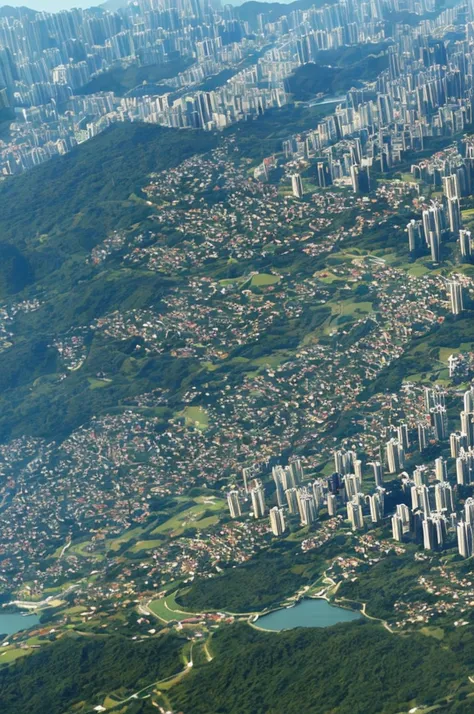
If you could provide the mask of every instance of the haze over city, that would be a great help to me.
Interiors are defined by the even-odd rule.
[[[93,0],[84,0],[84,3],[79,0],[52,0],[30,0],[27,4],[24,2],[15,2],[7,3],[12,7],[26,7],[41,12],[47,12],[54,13],[63,10],[69,10],[75,8],[81,8],[85,9],[102,4],[100,0],[95,1]]]

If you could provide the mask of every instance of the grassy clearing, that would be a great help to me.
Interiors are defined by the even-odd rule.
[[[357,249],[346,249],[336,253],[331,254],[327,261],[327,267],[321,273],[331,273],[331,267],[338,267],[343,265],[346,263],[352,263],[356,260],[359,260],[367,255],[365,251],[360,251]],[[345,276],[339,276],[338,279],[345,280]]]
[[[148,606],[151,611],[161,619],[167,622],[178,619],[185,619],[189,617],[194,617],[197,613],[192,613],[181,610],[175,600],[176,592],[174,592],[164,598],[150,602]]]
[[[275,284],[280,281],[280,276],[271,274],[261,273],[263,274],[257,274],[252,276],[251,283],[252,287],[263,287]]]
[[[38,636],[34,636],[32,637],[31,637],[26,640],[26,644],[30,647],[35,645],[39,645],[44,644],[44,640],[42,639]]]
[[[87,607],[80,605],[76,605],[78,606],[73,606],[64,610],[62,614],[69,615],[77,615],[87,610]]]
[[[186,407],[182,413],[185,418],[185,421],[188,426],[194,426],[200,430],[204,430],[208,428],[209,422],[207,412],[203,408],[199,407]]]
[[[65,544],[60,546],[54,551],[54,552],[52,556],[54,558],[59,558],[63,550]]]
[[[439,627],[421,627],[420,631],[423,635],[434,638],[438,640],[444,640],[445,633],[443,629]]]
[[[428,378],[428,375],[424,373],[415,373],[413,374],[407,375],[407,376],[403,378],[403,382],[417,383],[420,382],[426,382]]]
[[[219,516],[215,515],[211,516],[209,516],[201,519],[197,522],[195,526],[197,530],[202,530],[210,527],[216,525],[219,521]]]
[[[211,523],[208,519],[213,518],[212,523],[217,523],[219,519],[217,514],[203,517],[206,512],[211,511],[221,511],[225,506],[224,500],[203,497],[199,497],[194,505],[187,509],[181,512],[176,514],[161,524],[151,532],[151,535],[164,534],[171,534],[178,535],[185,530],[185,528],[193,527],[197,529],[209,527]]]
[[[473,347],[473,343],[469,342],[463,342],[457,347],[449,348],[451,347],[443,347],[439,349],[439,360],[444,363],[447,363],[448,359],[451,354],[457,354],[461,352],[471,351]]]
[[[257,367],[268,366],[273,368],[278,366],[286,361],[292,357],[292,353],[287,351],[281,352],[277,351],[272,354],[257,358],[251,361],[251,364]]]
[[[170,680],[164,681],[157,685],[158,692],[161,694],[169,690],[182,680],[185,675],[190,671],[185,669]]]
[[[0,651],[0,666],[4,664],[8,664],[31,653],[33,650],[29,648],[12,648]]]
[[[128,542],[133,539],[144,535],[145,532],[143,528],[138,527],[128,531],[118,538],[110,542],[109,546],[108,546],[110,550],[115,551],[119,550],[123,544]]]
[[[322,469],[321,468],[321,473],[326,476],[330,476],[334,471],[334,464],[333,460],[328,460],[324,465]]]
[[[211,362],[203,362],[202,365],[209,371],[215,371],[218,367],[218,365],[216,365]]]
[[[225,286],[242,283],[246,281],[247,279],[244,275],[239,277],[222,279],[218,281],[220,285]]]
[[[333,315],[342,316],[354,316],[366,314],[372,312],[372,303],[367,301],[358,302],[348,299],[343,301],[339,301],[336,303],[329,303]]]
[[[217,511],[226,508],[226,501],[222,498],[211,495],[202,495],[194,498],[195,503],[205,505],[208,509]]]
[[[130,553],[136,553],[140,551],[145,550],[154,549],[160,547],[163,543],[163,539],[153,539],[151,540],[140,540],[130,548]]]
[[[103,560],[105,556],[101,553],[95,552],[89,552],[85,549],[92,544],[89,540],[81,543],[71,545],[66,551],[65,554],[72,553],[81,556],[85,558],[89,558],[97,560]]]
[[[110,696],[108,696],[104,699],[102,707],[103,705],[106,709],[110,709],[113,708],[117,706],[118,700],[116,700]]]
[[[316,274],[315,278],[316,277],[322,282],[328,284],[330,284],[336,281],[341,280],[341,277],[335,274],[330,271],[321,271],[320,273]]]
[[[429,270],[424,264],[420,263],[415,263],[408,268],[407,272],[411,275],[415,277],[420,277],[429,272],[431,272]]]
[[[411,173],[405,172],[407,173],[401,173],[401,180],[408,183],[421,183],[420,179],[416,179]]]
[[[99,379],[88,377],[89,387],[91,390],[100,389],[106,387],[111,384],[112,380],[110,379]]]
[[[385,263],[390,265],[394,263],[399,263],[400,257],[397,253],[390,251],[385,252],[383,251],[374,251],[374,256],[383,260]]]

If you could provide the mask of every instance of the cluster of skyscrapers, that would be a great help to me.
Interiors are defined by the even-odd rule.
[[[255,478],[250,469],[243,469],[243,484],[234,486],[227,495],[231,518],[240,518],[246,511],[257,519],[268,518],[273,536],[282,536],[292,521],[303,527],[315,524],[322,509],[331,517],[344,515],[354,531],[363,530],[370,524],[374,526],[391,525],[393,539],[400,542],[408,539],[422,544],[426,550],[440,549],[457,537],[458,551],[464,557],[471,557],[474,546],[474,499],[461,492],[465,500],[461,512],[457,506],[460,488],[474,484],[474,385],[463,396],[463,409],[460,414],[461,430],[449,433],[444,391],[438,388],[424,388],[425,420],[410,426],[404,422],[389,429],[389,439],[380,450],[380,458],[365,463],[352,449],[338,449],[334,450],[334,471],[329,477],[306,478],[300,459],[294,459],[286,466],[272,466],[271,479]],[[410,477],[405,469],[410,458],[417,452],[424,453],[429,446],[440,446],[444,454],[449,447],[449,456],[439,455],[431,465],[417,463]],[[401,487],[395,512],[387,517],[385,511],[387,494],[392,492],[394,478],[399,480]]]
[[[0,18],[0,105],[11,106],[16,112],[12,139],[0,148],[0,172],[12,173],[40,162],[57,153],[62,153],[116,121],[139,120],[175,127],[214,129],[256,116],[289,100],[286,79],[300,65],[320,59],[320,52],[358,44],[374,45],[387,58],[387,67],[371,85],[349,91],[334,111],[309,132],[284,144],[287,155],[317,158],[317,181],[324,186],[345,177],[357,192],[369,191],[371,168],[384,171],[398,163],[408,151],[423,150],[426,137],[457,134],[473,121],[473,18],[462,4],[434,16],[435,0],[406,0],[403,11],[420,16],[419,25],[392,22],[393,13],[400,12],[398,0],[375,0],[371,3],[341,2],[317,8],[297,9],[281,17],[263,13],[248,21],[242,11],[207,0],[140,0],[117,12],[72,10],[51,14],[19,10]],[[117,64],[163,64],[178,60],[185,62],[182,71],[163,83],[171,88],[142,88],[124,97],[97,93],[85,100],[78,92],[90,78]],[[200,83],[224,69],[235,73],[225,83],[209,91],[199,89]],[[444,41],[444,34],[453,30],[466,32],[463,40]],[[454,207],[450,221],[457,220]]]
[[[284,143],[285,154],[293,159],[315,159],[316,169],[314,179],[323,188],[341,180],[350,184],[355,192],[369,191],[371,171],[385,172],[400,163],[409,152],[422,151],[426,146],[426,138],[459,135],[473,120],[473,89],[471,69],[473,60],[474,36],[472,8],[461,5],[439,14],[435,20],[427,20],[414,27],[395,25],[386,50],[388,68],[380,74],[375,82],[349,91],[333,113],[321,121],[315,129],[295,136]],[[460,185],[447,195],[443,215],[435,211],[428,216],[427,235],[418,237],[429,239],[430,230],[434,234],[431,243],[434,258],[438,263],[440,234],[447,228],[456,234],[460,228],[459,196],[461,191],[470,190],[472,179],[472,146],[468,146],[465,163],[469,176],[459,175]],[[443,39],[449,27],[458,27],[464,38],[457,41]],[[414,165],[413,172],[418,179],[427,173],[422,162]]]
[[[401,541],[408,534],[423,543],[424,547],[429,550],[444,547],[450,533],[456,533],[459,553],[464,557],[472,555],[472,531],[474,508],[474,499],[470,498],[465,499],[464,511],[460,516],[456,507],[457,492],[460,487],[468,486],[474,482],[474,388],[471,387],[463,396],[464,408],[460,414],[461,430],[449,434],[449,445],[450,455],[455,464],[455,486],[449,481],[448,460],[441,455],[434,460],[434,469],[421,464],[416,467],[411,478],[405,473],[401,474],[403,491],[409,498],[411,505],[399,504],[392,518],[392,531],[394,539]],[[433,390],[426,388],[425,393],[425,407],[431,423],[432,438],[440,442],[448,440],[446,408],[443,393],[439,390]],[[424,444],[419,443],[420,452]]]
[[[344,504],[346,507],[347,515],[354,529],[364,528],[364,513],[369,514],[372,523],[380,523],[384,516],[383,468],[379,462],[371,464],[376,482],[376,492],[365,496],[362,489],[362,463],[353,451],[337,450],[334,455],[336,471],[329,478],[318,478],[303,483],[304,475],[300,459],[294,459],[285,467],[278,465],[273,467],[271,475],[274,488],[267,488],[276,504],[267,511],[264,482],[259,478],[249,480],[245,468],[243,475],[243,488],[234,487],[226,494],[231,518],[237,518],[243,515],[246,505],[255,519],[269,515],[272,533],[277,537],[286,531],[289,518],[294,517],[299,520],[300,526],[309,526],[316,523],[320,509],[325,508],[330,517],[336,516]]]
[[[424,162],[424,178],[435,185],[441,183],[443,194],[442,199],[432,200],[422,211],[421,220],[412,219],[407,226],[409,250],[412,255],[417,256],[428,250],[433,263],[442,263],[442,242],[452,238],[457,239],[461,260],[469,263],[472,257],[472,243],[471,232],[463,228],[460,204],[461,197],[471,195],[474,189],[474,164],[473,155],[474,147],[471,140],[465,140],[466,157],[461,158],[458,152],[450,151],[451,155],[442,163],[438,161],[435,169],[430,162]],[[463,311],[462,289],[456,282],[450,282],[448,287],[453,315]],[[420,166],[412,165],[412,171],[415,175],[420,173]]]
[[[219,0],[141,0],[115,12],[100,9],[63,11],[55,14],[39,13],[23,9],[4,14],[0,19],[0,109],[12,109],[15,113],[11,140],[0,146],[0,172],[11,173],[32,166],[56,154],[65,153],[77,143],[93,136],[114,122],[139,119],[177,127],[218,128],[241,116],[260,113],[270,106],[277,106],[284,102],[284,93],[277,87],[260,87],[258,75],[240,75],[241,90],[237,83],[230,91],[200,93],[184,97],[178,96],[190,87],[227,68],[234,67],[264,46],[264,38],[256,38],[248,24],[240,21],[230,7],[222,11]],[[129,97],[120,98],[109,92],[83,97],[80,89],[93,77],[113,67],[132,65],[171,65],[176,66],[176,74],[166,85],[173,95],[159,87],[151,87],[146,93],[141,86]],[[252,82],[253,92],[245,90],[247,80]]]

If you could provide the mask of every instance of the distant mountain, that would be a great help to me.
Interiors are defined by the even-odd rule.
[[[25,6],[17,7],[6,5],[0,7],[0,17],[14,17],[19,18],[26,15],[33,16],[38,12],[34,10]]]
[[[106,0],[100,7],[111,12],[117,11],[117,10],[125,8],[128,4],[128,0]]]
[[[286,4],[277,2],[265,2],[254,0],[249,1],[251,2],[246,2],[239,6],[235,7],[235,13],[238,18],[243,21],[247,21],[253,29],[257,29],[258,19],[258,15],[263,13],[269,19],[273,21],[296,10],[304,10],[314,6],[318,8],[328,4],[332,4],[337,0],[298,0]]]

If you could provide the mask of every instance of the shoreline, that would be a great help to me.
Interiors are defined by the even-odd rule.
[[[247,623],[253,628],[263,632],[284,632],[292,629],[296,629],[296,627],[290,627],[279,630],[268,629],[258,625],[259,618],[287,609],[291,609],[306,600],[310,601],[323,600],[327,602],[330,607],[339,608],[359,615],[368,619],[373,619],[364,612],[365,606],[363,602],[361,609],[355,610],[342,602],[341,604],[337,601],[331,601],[326,594],[319,594],[317,595],[303,595],[291,605],[281,605],[278,607],[268,611],[264,611],[253,616],[256,619],[252,620],[252,615],[248,618]],[[315,628],[323,628],[333,626],[331,625],[327,625],[317,626],[316,624]],[[336,624],[340,623],[332,623]]]

